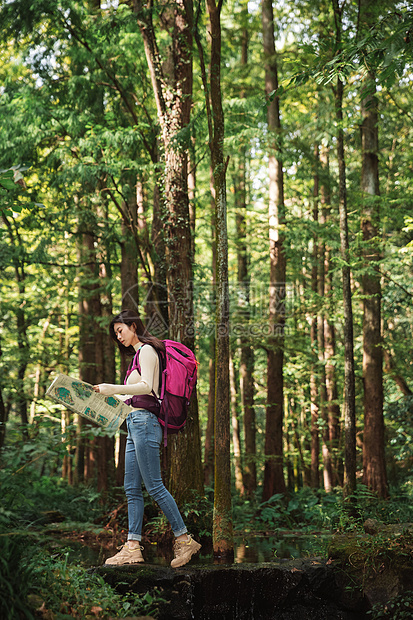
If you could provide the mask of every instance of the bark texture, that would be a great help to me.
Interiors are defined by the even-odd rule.
[[[169,337],[180,341],[194,350],[192,247],[192,240],[189,211],[188,184],[188,143],[181,139],[182,132],[189,124],[192,99],[192,47],[193,7],[191,1],[178,0],[173,6],[165,2],[155,8],[162,11],[161,25],[170,38],[169,53],[161,61],[153,21],[155,13],[153,3],[145,4],[139,0],[134,0],[134,8],[141,31],[156,104],[161,136],[163,170],[161,211],[164,233],[169,316]],[[192,401],[185,431],[168,440],[169,489],[179,504],[190,489],[203,493],[203,478],[197,400],[195,395]]]
[[[362,153],[362,184],[363,208],[361,226],[363,235],[365,270],[362,278],[363,300],[363,381],[364,393],[363,397],[364,413],[363,456],[363,483],[382,497],[388,497],[388,490],[384,444],[383,387],[383,346],[381,330],[381,286],[380,275],[377,269],[380,260],[379,239],[379,225],[380,221],[379,202],[378,117],[375,80],[371,72],[366,78],[362,95],[362,103],[361,107],[363,120],[361,127]]]
[[[324,252],[324,293],[325,303],[324,326],[324,351],[326,395],[326,417],[328,436],[326,432],[325,441],[328,449],[332,473],[332,485],[342,485],[342,460],[338,455],[338,451],[340,439],[340,408],[338,402],[338,395],[337,380],[335,368],[336,340],[334,323],[330,318],[333,313],[330,303],[333,287],[331,270],[331,250],[327,243]],[[329,151],[327,147],[321,149],[320,160],[322,169],[321,200],[324,225],[330,226],[331,210],[330,174],[329,167]]]
[[[337,137],[337,155],[339,171],[339,210],[340,232],[340,247],[342,263],[342,275],[344,322],[345,365],[344,388],[345,445],[345,468],[344,493],[345,497],[354,495],[356,487],[356,426],[355,393],[354,348],[351,276],[349,262],[349,247],[347,205],[346,174],[344,147],[343,116],[343,82],[338,77],[336,87],[336,97],[335,101],[336,109]],[[341,43],[341,23],[342,17],[337,0],[333,0],[336,18],[338,24],[336,34],[339,43]]]
[[[286,489],[283,470],[283,412],[284,396],[283,373],[285,313],[285,291],[286,261],[283,247],[284,241],[282,230],[285,220],[283,171],[281,153],[281,129],[279,99],[276,93],[278,86],[278,76],[274,38],[274,26],[272,0],[262,0],[262,21],[265,67],[265,94],[274,98],[268,101],[267,110],[267,118],[269,134],[269,203],[270,279],[270,298],[269,313],[270,335],[268,345],[267,378],[267,394],[265,448],[266,457],[264,474],[263,501],[267,500],[276,493],[284,493]]]
[[[203,48],[197,29],[196,38],[201,64],[201,71],[205,95],[212,170],[214,182],[216,237],[216,341],[215,368],[216,385],[215,398],[215,480],[213,534],[213,553],[216,558],[232,560],[234,556],[231,491],[230,441],[229,324],[228,259],[226,184],[227,161],[224,161],[224,115],[222,105],[221,82],[221,0],[216,5],[215,0],[207,0],[207,9],[209,21],[210,49],[210,85],[208,86]]]

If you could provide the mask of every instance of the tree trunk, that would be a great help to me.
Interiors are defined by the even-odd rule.
[[[217,286],[216,331],[216,363],[215,436],[215,483],[213,537],[213,549],[215,557],[232,559],[234,554],[232,516],[230,454],[229,351],[229,309],[227,212],[226,191],[226,170],[227,164],[224,160],[224,116],[222,106],[221,81],[221,25],[220,21],[221,3],[216,5],[214,0],[206,0],[210,26],[211,44],[210,77],[211,81],[210,89],[213,124],[213,132],[210,136],[211,160],[214,180],[216,215],[216,245],[217,261],[216,268]]]
[[[21,422],[22,437],[27,440],[29,436],[28,425],[29,422],[28,417],[27,400],[24,388],[24,380],[29,358],[29,346],[27,338],[26,323],[23,301],[16,309],[17,329],[18,355],[17,392],[17,405]],[[25,295],[25,289],[24,280],[22,279],[18,282],[20,299],[23,300]]]
[[[123,203],[124,212],[129,216],[128,220],[123,219],[121,223],[122,238],[121,241],[121,262],[120,271],[122,299],[122,309],[128,309],[139,312],[139,293],[138,270],[138,250],[135,237],[131,234],[131,227],[137,228],[137,204],[136,195],[132,194],[129,198],[127,204]]]
[[[240,429],[238,411],[238,397],[236,385],[234,361],[230,355],[229,366],[230,364],[230,379],[231,401],[231,413],[232,433],[232,437],[234,460],[235,486],[240,495],[244,495],[243,472],[242,467],[241,450]]]
[[[331,270],[331,249],[326,245],[324,255],[324,296],[326,307],[324,318],[324,344],[325,366],[326,398],[326,418],[327,426],[325,440],[330,455],[333,483],[343,485],[343,463],[338,451],[340,439],[340,407],[338,401],[338,392],[335,365],[336,345],[335,328],[334,323],[330,318],[333,314],[331,303],[333,288]],[[327,228],[330,220],[331,201],[330,188],[329,153],[328,148],[321,148],[320,159],[323,171],[323,181],[321,185],[321,199],[324,224]]]
[[[63,458],[62,467],[62,478],[66,480],[69,485],[73,485],[74,481],[73,472],[74,470],[72,457],[75,451],[76,436],[72,429],[68,430],[72,423],[73,415],[70,410],[65,409],[61,415],[61,423],[62,439],[66,444],[66,450]],[[70,306],[67,291],[68,293],[69,282],[65,278],[64,287],[64,313],[62,317],[59,317],[59,328],[64,337],[62,337],[61,354],[61,358],[60,372],[67,374],[69,369],[69,362],[70,352],[69,348],[70,340]],[[69,261],[66,253],[65,258],[65,265]]]
[[[207,425],[205,433],[204,458],[204,482],[206,486],[211,487],[213,483],[214,475],[214,429],[215,407],[215,354],[216,344],[215,335],[211,335],[210,340],[209,378],[208,408],[207,415]]]
[[[15,398],[18,412],[21,423],[21,429],[23,441],[25,441],[29,438],[27,401],[24,386],[24,380],[29,358],[29,346],[27,335],[26,321],[24,308],[25,300],[25,282],[26,276],[24,267],[24,263],[20,261],[19,257],[22,253],[24,246],[17,227],[13,219],[10,221],[7,216],[3,213],[2,218],[7,230],[11,246],[14,248],[13,259],[13,263],[16,279],[18,294],[15,313],[16,317],[17,357],[17,369],[16,392]]]
[[[329,436],[325,363],[325,268],[325,262],[326,248],[323,239],[323,234],[326,228],[326,211],[325,197],[323,194],[323,186],[320,187],[320,173],[322,178],[324,177],[323,162],[319,147],[317,146],[315,150],[316,166],[317,170],[316,175],[316,181],[314,187],[314,193],[321,204],[321,209],[317,209],[318,220],[322,229],[322,233],[318,235],[317,248],[317,295],[319,307],[317,315],[317,338],[318,360],[319,392],[319,407],[321,414],[320,416],[323,421],[322,440],[323,476],[324,488],[326,492],[330,492],[333,486],[332,475],[332,463]]]
[[[167,267],[165,259],[165,244],[162,223],[160,188],[159,182],[155,182],[153,201],[152,241],[154,252],[154,256],[153,260],[154,268],[154,278],[150,298],[154,301],[160,322],[164,328],[164,333],[168,335],[169,329],[169,321],[168,296],[166,278]]]
[[[131,234],[131,228],[137,227],[137,204],[136,195],[131,195],[127,205],[123,204],[124,212],[129,215],[129,220],[123,219],[121,225],[122,234],[121,247],[121,264],[120,269],[122,300],[122,309],[129,309],[139,311],[139,302],[140,298],[139,291],[138,268],[138,250],[135,237]],[[117,486],[122,486],[124,479],[125,453],[127,433],[126,421],[120,427],[118,459],[115,476]],[[121,357],[120,382],[123,383],[127,368],[127,360]]]
[[[342,269],[344,324],[345,361],[344,394],[345,442],[345,469],[344,492],[345,497],[354,495],[356,488],[356,426],[355,393],[354,350],[351,276],[349,262],[349,248],[346,183],[346,170],[344,148],[343,109],[343,83],[339,77],[337,79],[335,99],[337,132],[337,154],[339,174],[339,208],[340,230],[340,247],[342,263]],[[341,50],[342,20],[342,10],[339,6],[338,0],[333,0],[333,6],[336,23],[336,47],[338,54]]]
[[[240,295],[240,307],[242,326],[240,337],[240,384],[243,409],[243,423],[245,443],[244,450],[245,456],[243,474],[245,492],[249,498],[255,493],[257,486],[256,459],[256,424],[254,404],[254,351],[251,345],[251,333],[246,331],[245,326],[249,326],[251,313],[250,304],[250,290],[251,282],[248,247],[246,218],[247,210],[247,190],[246,175],[247,147],[243,144],[240,151],[239,170],[235,184],[237,246],[238,284]],[[248,2],[243,2],[241,15],[243,28],[241,38],[241,68],[246,72],[248,61],[249,32],[245,24],[248,24]],[[240,94],[240,98],[247,98],[243,87]]]
[[[114,438],[107,436],[97,437],[98,461],[98,467],[97,478],[98,490],[106,492],[115,479],[115,470],[114,451],[115,445]],[[116,383],[115,349],[108,332],[107,327],[102,330],[102,375],[107,383]],[[106,318],[108,324],[113,314],[112,299],[109,289],[105,286],[104,291],[109,290],[108,294],[102,291],[101,298],[101,315]],[[112,276],[111,269],[110,251],[107,249],[106,261],[100,265],[100,279],[102,283],[110,281]]]
[[[195,254],[196,211],[196,150],[195,148],[196,144],[194,133],[191,137],[189,152],[188,188],[189,208],[189,215],[191,235],[191,252],[192,260],[194,260]]]
[[[207,8],[209,20],[209,31],[211,48],[210,55],[210,88],[208,86],[203,49],[196,23],[195,33],[200,59],[206,106],[212,169],[214,181],[216,236],[216,277],[217,281],[216,304],[216,352],[215,356],[216,376],[215,415],[215,480],[213,534],[213,553],[217,559],[227,561],[232,560],[234,555],[231,492],[230,439],[229,324],[228,255],[226,184],[226,173],[227,163],[224,159],[224,117],[222,105],[221,82],[221,29],[220,16],[222,3],[215,4],[215,0],[207,0]]]
[[[365,268],[362,279],[363,299],[363,367],[364,409],[363,458],[363,483],[377,493],[379,497],[388,497],[388,490],[384,443],[383,390],[383,347],[381,329],[381,288],[380,275],[376,267],[379,263],[381,257],[378,245],[380,217],[379,208],[378,120],[375,78],[373,74],[368,74],[363,89],[361,105],[363,121],[361,127],[362,155],[362,177],[363,209],[361,225],[363,235]]]
[[[243,475],[246,494],[251,498],[257,487],[256,470],[256,426],[254,404],[254,382],[253,378],[254,362],[254,353],[251,343],[251,336],[248,328],[250,324],[250,284],[249,261],[246,232],[246,219],[245,214],[247,209],[246,186],[245,178],[246,174],[246,156],[245,149],[242,149],[237,174],[235,179],[236,223],[237,239],[236,243],[237,255],[237,265],[239,301],[239,320],[240,364],[240,378],[241,396],[244,414],[245,458]]]
[[[267,104],[267,115],[270,145],[269,146],[269,204],[270,246],[270,302],[269,311],[270,335],[268,345],[267,376],[267,393],[265,449],[266,457],[264,475],[263,501],[267,500],[276,493],[284,493],[286,489],[283,470],[283,412],[284,396],[283,373],[285,311],[285,290],[286,262],[283,247],[284,240],[282,230],[285,220],[283,173],[281,154],[281,127],[278,95],[274,94],[278,88],[278,78],[274,38],[274,30],[273,9],[271,0],[262,0],[262,21],[265,67],[265,91],[268,98],[272,94],[273,100]]]
[[[306,462],[305,455],[311,452],[311,443],[307,438],[310,434],[310,430],[307,423],[306,406],[302,405],[300,410],[300,414],[301,432],[298,441],[300,442],[303,468],[303,487],[311,487],[311,462],[309,466]],[[302,402],[306,402],[306,396],[303,392],[302,397]]]
[[[3,373],[0,377],[0,452],[4,445],[6,436],[7,414],[3,396]],[[2,356],[1,339],[0,340],[0,361]]]
[[[312,304],[312,313],[310,334],[311,342],[311,353],[312,359],[310,381],[310,399],[311,421],[311,486],[318,489],[320,485],[319,474],[319,455],[320,451],[319,424],[320,399],[319,388],[318,359],[318,325],[317,306],[318,278],[319,274],[318,269],[318,241],[317,234],[313,233],[313,239],[311,277]],[[313,214],[313,222],[318,225],[318,210],[319,190],[318,167],[318,147],[316,147],[315,160],[315,167],[313,195],[314,199]]]
[[[102,334],[97,319],[101,314],[98,278],[98,268],[96,259],[95,236],[92,232],[83,230],[81,225],[79,239],[79,262],[81,266],[78,276],[79,308],[79,378],[88,383],[93,384],[104,381],[103,373]],[[96,473],[96,441],[87,439],[84,435],[87,427],[92,425],[82,417],[78,415],[78,430],[74,480],[76,485],[83,481],[89,482],[93,480]]]
[[[214,469],[215,453],[214,444],[215,444],[214,435],[215,416],[216,366],[215,361],[216,343],[215,330],[210,336],[210,346],[209,373],[208,412],[207,425],[205,437],[204,464],[204,481],[207,486],[212,486],[215,474]],[[212,259],[212,274],[211,287],[212,293],[211,304],[213,308],[216,306],[216,232],[215,209],[215,192],[214,187],[213,172],[211,167],[210,172],[211,208],[211,237]]]
[[[134,7],[142,35],[156,103],[161,132],[164,168],[163,183],[164,202],[162,206],[164,213],[164,232],[167,270],[166,274],[168,294],[169,320],[169,334],[172,339],[179,340],[193,350],[194,344],[191,234],[188,193],[188,143],[183,144],[175,138],[189,124],[192,99],[192,41],[193,9],[191,1],[178,0],[172,7],[166,4],[162,5],[162,21],[167,31],[172,33],[168,56],[161,64],[152,18],[152,12],[142,5],[141,0],[134,0]],[[169,488],[178,503],[186,496],[189,488],[202,494],[203,482],[197,401],[196,396],[191,402],[187,425],[184,432],[168,440],[169,464]],[[187,467],[189,461],[193,466]]]

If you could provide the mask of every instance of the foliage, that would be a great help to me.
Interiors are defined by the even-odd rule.
[[[207,495],[201,496],[195,492],[191,492],[191,499],[183,503],[179,508],[188,531],[197,538],[202,538],[206,539],[212,537],[212,528],[213,500]],[[145,528],[145,533],[153,539],[160,540],[171,534],[170,525],[163,513],[157,510],[157,514],[150,517]],[[146,513],[149,512],[145,509]]]
[[[413,591],[405,591],[384,604],[377,604],[369,611],[367,613],[372,620],[382,619],[391,620],[410,620],[413,614]]]
[[[2,457],[0,473],[0,484],[2,491],[2,503],[0,509],[0,519],[5,524],[13,524],[13,528],[21,526],[35,526],[47,522],[47,513],[54,512],[60,514],[62,519],[81,522],[92,521],[101,512],[100,495],[91,487],[75,488],[57,476],[44,475],[42,471],[43,467],[39,462],[53,459],[65,449],[60,440],[56,442],[45,435],[42,442],[39,438],[31,442],[13,447],[9,446],[2,451]]]
[[[212,525],[213,503],[208,495],[200,496],[194,492],[191,500],[187,502],[183,505],[181,511],[186,525],[189,531],[199,537],[210,537],[212,534]]]
[[[388,570],[399,577],[403,583],[411,571],[411,558],[413,542],[412,532],[408,530],[396,531],[391,527],[383,528],[376,534],[342,534],[333,538],[329,546],[328,552],[336,566],[340,567],[351,579],[355,578],[359,585],[363,587],[373,584],[379,573]]]
[[[147,593],[143,595],[132,594],[125,596],[119,595],[105,582],[101,576],[79,567],[68,565],[68,552],[50,559],[46,556],[37,559],[34,583],[37,595],[44,601],[46,609],[75,618],[84,618],[91,614],[99,618],[115,617],[119,618],[142,615],[151,615],[156,617],[158,605],[163,599],[156,593]]]
[[[16,618],[23,618],[30,620],[34,618],[33,611],[27,601],[28,596],[34,579],[34,566],[27,561],[28,544],[27,540],[17,537],[6,535],[1,527],[0,532],[0,616],[5,620],[13,620]]]
[[[149,615],[156,617],[159,604],[164,601],[157,591],[140,594],[119,595],[97,574],[80,567],[68,563],[69,552],[63,551],[57,555],[52,556],[38,548],[30,547],[27,540],[4,536],[0,537],[1,551],[0,563],[1,569],[0,576],[1,584],[0,605],[1,617],[5,620],[13,620],[17,617],[32,620],[35,616],[35,611],[41,608],[41,613],[57,619],[70,618],[86,618],[91,616],[103,619],[110,618],[121,618],[142,615]]]
[[[287,498],[281,494],[276,494],[266,502],[255,504],[238,498],[234,506],[234,523],[237,530],[245,532],[275,531],[283,529],[299,529],[303,531],[325,530],[332,531],[363,531],[363,525],[367,519],[375,519],[383,523],[408,523],[413,521],[413,514],[411,498],[408,491],[395,491],[389,500],[382,500],[363,485],[359,485],[355,496],[344,500],[341,489],[335,489],[332,493],[306,488],[301,489]]]

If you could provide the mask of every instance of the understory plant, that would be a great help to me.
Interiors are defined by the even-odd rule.
[[[19,618],[26,620],[32,620],[40,615],[51,620],[62,620],[70,618],[82,619],[92,617],[103,620],[110,618],[122,618],[142,615],[157,617],[159,605],[163,600],[156,589],[142,594],[129,593],[121,595],[108,585],[100,575],[77,565],[69,564],[69,551],[64,550],[58,554],[53,555],[34,545],[29,545],[25,539],[4,534],[0,539],[0,617],[4,620],[15,620]]]
[[[393,598],[388,602],[384,604],[377,604],[369,611],[366,613],[370,616],[371,620],[410,620],[413,616],[413,590],[409,590]]]

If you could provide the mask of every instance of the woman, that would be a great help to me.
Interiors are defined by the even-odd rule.
[[[128,503],[128,517],[129,529],[127,542],[116,555],[106,560],[106,565],[119,565],[139,563],[144,561],[140,544],[144,509],[144,501],[142,493],[142,481],[151,496],[158,504],[169,521],[175,536],[174,555],[171,566],[175,568],[185,565],[201,547],[188,533],[175,501],[162,483],[160,463],[160,448],[163,432],[156,415],[159,404],[152,392],[159,397],[159,355],[166,351],[163,342],[148,333],[138,315],[131,310],[124,310],[112,319],[109,330],[112,338],[117,343],[122,355],[135,356],[138,350],[141,375],[132,362],[125,379],[125,385],[103,384],[95,385],[94,390],[108,396],[114,394],[135,408],[127,417],[128,434],[126,443],[124,487]]]

